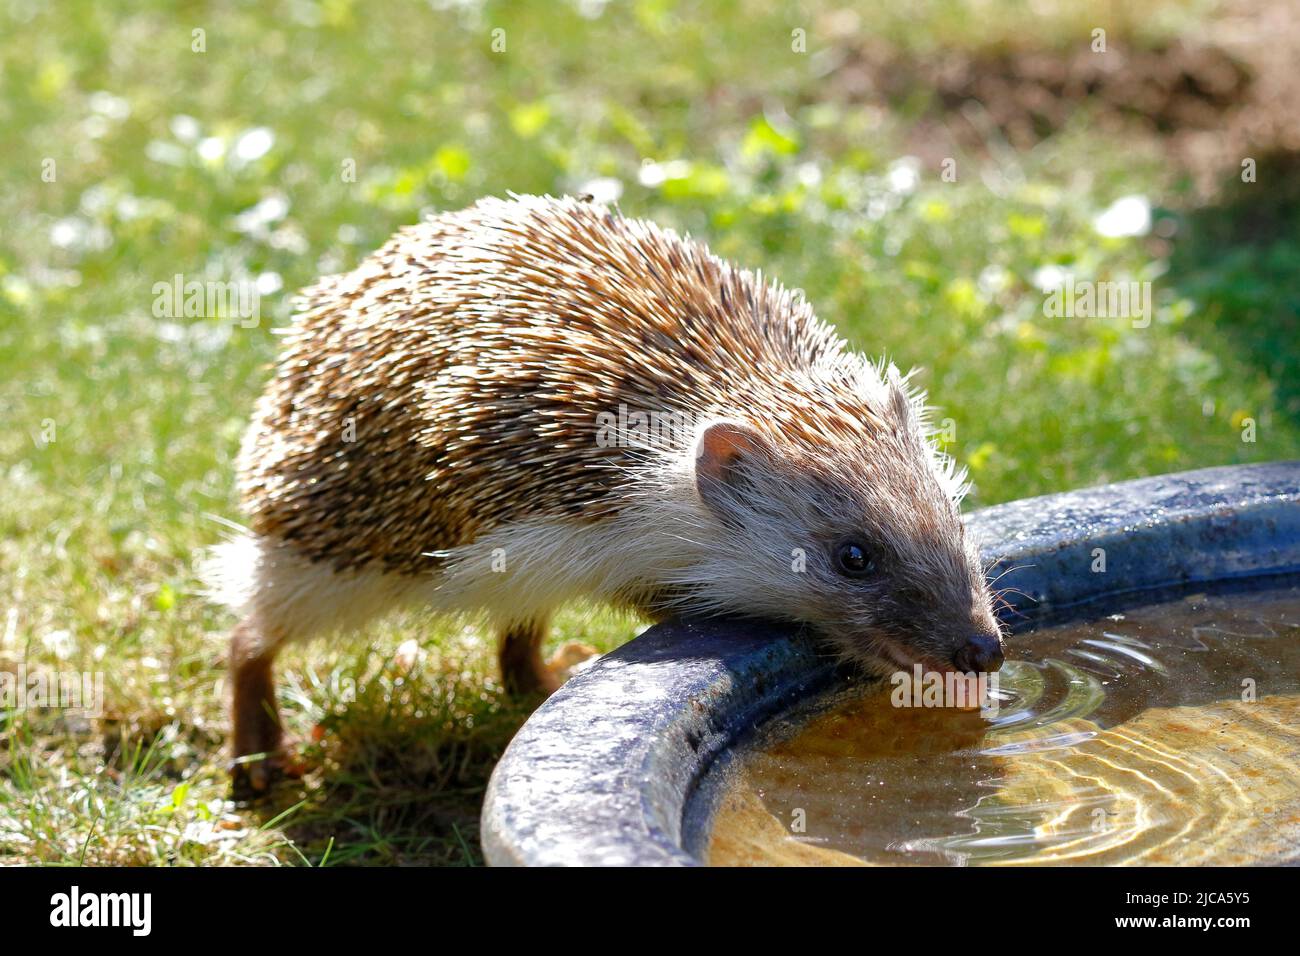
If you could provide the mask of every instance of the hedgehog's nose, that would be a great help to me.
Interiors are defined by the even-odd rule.
[[[999,635],[979,634],[967,638],[966,642],[955,652],[953,660],[956,667],[962,673],[996,672],[1002,665],[1004,660]]]

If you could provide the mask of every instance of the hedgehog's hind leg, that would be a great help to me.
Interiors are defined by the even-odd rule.
[[[277,774],[287,769],[283,745],[283,732],[275,697],[273,663],[279,644],[258,630],[252,617],[246,617],[231,633],[229,662],[232,690],[232,788],[236,797],[245,797],[266,791]]]

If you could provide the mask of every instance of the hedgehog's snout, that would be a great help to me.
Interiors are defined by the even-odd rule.
[[[953,662],[959,672],[966,673],[989,673],[999,671],[1004,661],[1000,634],[977,633],[969,637],[958,647],[953,656]]]

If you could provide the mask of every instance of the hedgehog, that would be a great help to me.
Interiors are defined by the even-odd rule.
[[[1002,638],[991,589],[959,513],[966,477],[937,446],[923,393],[893,365],[858,355],[794,292],[715,256],[704,244],[588,199],[510,195],[405,227],[350,273],[324,278],[303,293],[268,387],[258,402],[236,464],[247,528],[217,547],[205,572],[211,593],[240,617],[229,642],[235,780],[260,791],[284,765],[273,678],[273,659],[285,644],[327,632],[353,631],[391,608],[414,605],[445,615],[475,615],[496,632],[503,689],[515,695],[540,695],[556,689],[576,649],[548,662],[541,653],[552,614],[579,598],[629,610],[653,621],[680,615],[735,615],[788,622],[813,631],[833,652],[876,675],[916,666],[943,672],[995,671],[1002,663]]]

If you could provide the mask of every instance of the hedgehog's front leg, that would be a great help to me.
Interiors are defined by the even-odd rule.
[[[283,734],[276,703],[272,667],[278,643],[266,639],[251,619],[245,619],[233,631],[230,644],[229,661],[232,690],[232,788],[236,797],[245,797],[268,790],[275,773],[283,768]]]
[[[503,686],[507,693],[516,696],[529,696],[552,693],[561,682],[552,675],[541,657],[541,648],[550,623],[543,619],[518,622],[503,627],[499,634],[498,657]]]
[[[541,648],[549,628],[549,622],[543,619],[513,623],[500,630],[498,656],[504,689],[512,695],[521,697],[551,694],[566,680],[572,667],[598,654],[594,647],[577,642],[566,643],[549,659],[544,661],[541,655]]]

